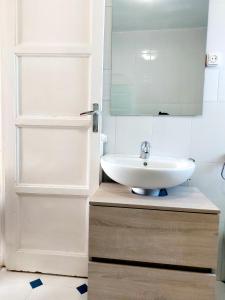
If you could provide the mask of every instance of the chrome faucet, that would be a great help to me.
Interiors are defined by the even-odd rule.
[[[141,159],[145,159],[145,160],[149,159],[150,155],[150,149],[151,147],[149,142],[148,141],[144,141],[143,143],[142,141],[140,152],[140,157]]]

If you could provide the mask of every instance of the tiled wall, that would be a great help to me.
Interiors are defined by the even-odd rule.
[[[197,186],[221,208],[223,217],[225,214],[225,181],[223,181],[220,174],[225,157],[225,0],[210,0],[210,5],[208,35],[207,52],[215,52],[220,54],[221,58],[219,67],[215,68],[207,68],[205,76],[204,107],[203,115],[198,117],[126,117],[122,116],[115,117],[111,116],[109,111],[110,99],[111,49],[111,43],[110,39],[111,33],[112,1],[106,1],[106,21],[105,44],[104,73],[103,119],[103,132],[108,135],[108,143],[105,151],[108,153],[123,153],[138,154],[140,143],[144,140],[150,141],[152,146],[152,154],[157,155],[168,155],[180,157],[192,157],[196,159],[197,164],[197,168],[192,180],[191,184]],[[223,221],[220,228],[225,228]],[[221,238],[224,233],[221,229]]]

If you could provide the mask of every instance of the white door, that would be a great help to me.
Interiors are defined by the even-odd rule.
[[[97,188],[99,184],[99,133],[92,133],[91,116],[80,116],[81,112],[92,109],[92,103],[101,103],[102,93],[104,0],[1,0],[1,18],[4,25],[2,29],[3,45],[2,65],[3,71],[2,85],[3,91],[3,130],[5,170],[6,216],[6,267],[11,270],[35,271],[68,275],[87,276],[88,246],[88,198]]]

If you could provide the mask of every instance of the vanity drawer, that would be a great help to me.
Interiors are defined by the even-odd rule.
[[[155,263],[172,265],[189,266],[204,268],[216,268],[217,252],[218,224],[219,216],[216,214],[208,214],[154,210],[91,206],[90,209],[90,229],[89,252],[90,257],[115,259],[120,260],[134,261]]]
[[[187,272],[174,270],[170,270],[121,265],[117,265],[91,262],[93,263],[89,263],[89,300],[160,300],[211,300],[215,299],[215,288],[216,280],[215,275],[203,273]]]

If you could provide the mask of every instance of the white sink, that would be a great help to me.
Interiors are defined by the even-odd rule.
[[[174,187],[181,184],[190,179],[195,169],[195,164],[193,160],[189,159],[179,159],[167,157],[162,157],[152,156],[147,160],[142,159],[137,156],[113,154],[111,155],[106,155],[101,158],[101,165],[106,174],[115,181],[121,184],[131,187],[134,192],[140,194],[151,194],[156,196],[160,195],[160,190]],[[166,190],[164,190],[163,196],[167,194]]]

